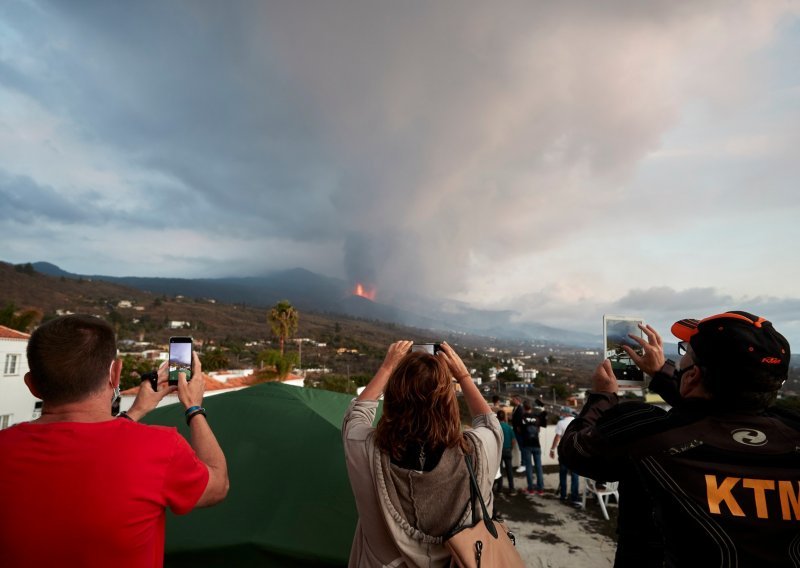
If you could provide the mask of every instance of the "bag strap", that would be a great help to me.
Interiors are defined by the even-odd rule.
[[[471,483],[470,487],[473,525],[477,522],[477,513],[475,507],[475,496],[479,500],[481,507],[484,525],[489,533],[496,539],[498,538],[497,530],[495,525],[492,521],[489,514],[475,476],[472,466],[472,455],[466,454],[465,459],[470,478]]]

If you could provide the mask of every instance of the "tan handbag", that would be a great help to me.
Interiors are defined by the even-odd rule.
[[[490,518],[473,470],[471,456],[467,455],[465,459],[470,477],[470,486],[472,517],[472,526],[460,528],[444,542],[452,556],[451,567],[468,568],[524,568],[524,563],[515,547],[515,537],[507,528],[505,524]],[[478,519],[476,507],[476,497],[480,504],[483,519]]]

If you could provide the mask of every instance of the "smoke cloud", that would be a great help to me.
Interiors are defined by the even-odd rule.
[[[568,288],[559,272],[564,265],[601,286],[607,276],[594,259],[614,249],[598,247],[646,232],[663,240],[668,231],[697,226],[702,211],[684,211],[678,220],[668,205],[693,200],[698,206],[746,200],[749,215],[797,205],[789,179],[796,179],[796,128],[778,120],[772,134],[713,147],[743,162],[768,155],[772,175],[759,200],[751,199],[746,176],[737,175],[710,189],[696,174],[699,149],[691,148],[677,167],[669,136],[699,104],[714,108],[715,118],[728,125],[770,79],[757,58],[798,14],[797,2],[654,1],[476,2],[397,3],[344,0],[333,2],[163,2],[111,3],[97,0],[67,5],[59,2],[13,3],[0,9],[0,185],[3,195],[18,201],[22,190],[31,196],[15,213],[0,213],[0,227],[6,235],[25,234],[25,241],[8,241],[8,255],[24,260],[68,261],[67,270],[97,272],[99,259],[107,272],[195,276],[249,274],[296,265],[376,285],[380,291],[441,295],[485,302],[558,295]],[[607,286],[567,300],[574,307],[621,297],[627,290]],[[639,274],[672,259],[671,251],[639,255]],[[658,283],[631,276],[629,286],[649,289]],[[36,223],[60,238],[37,238]],[[619,307],[636,307],[633,291]],[[674,279],[662,285],[682,288]]]

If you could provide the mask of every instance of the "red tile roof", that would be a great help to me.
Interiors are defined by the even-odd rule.
[[[0,339],[5,339],[28,340],[30,337],[30,335],[4,326],[0,325]]]
[[[211,391],[229,389],[233,388],[251,386],[260,382],[260,379],[254,375],[250,375],[242,377],[238,377],[229,379],[225,382],[214,379],[203,373],[205,384],[204,389],[206,392]],[[133,395],[137,394],[140,387],[136,386],[126,390],[122,391],[122,395]],[[303,378],[295,375],[289,375],[283,380],[289,380]]]

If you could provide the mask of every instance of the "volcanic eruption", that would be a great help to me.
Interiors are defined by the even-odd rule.
[[[375,302],[376,294],[376,290],[374,286],[365,285],[358,281],[355,285],[353,292],[353,295],[362,297]]]

